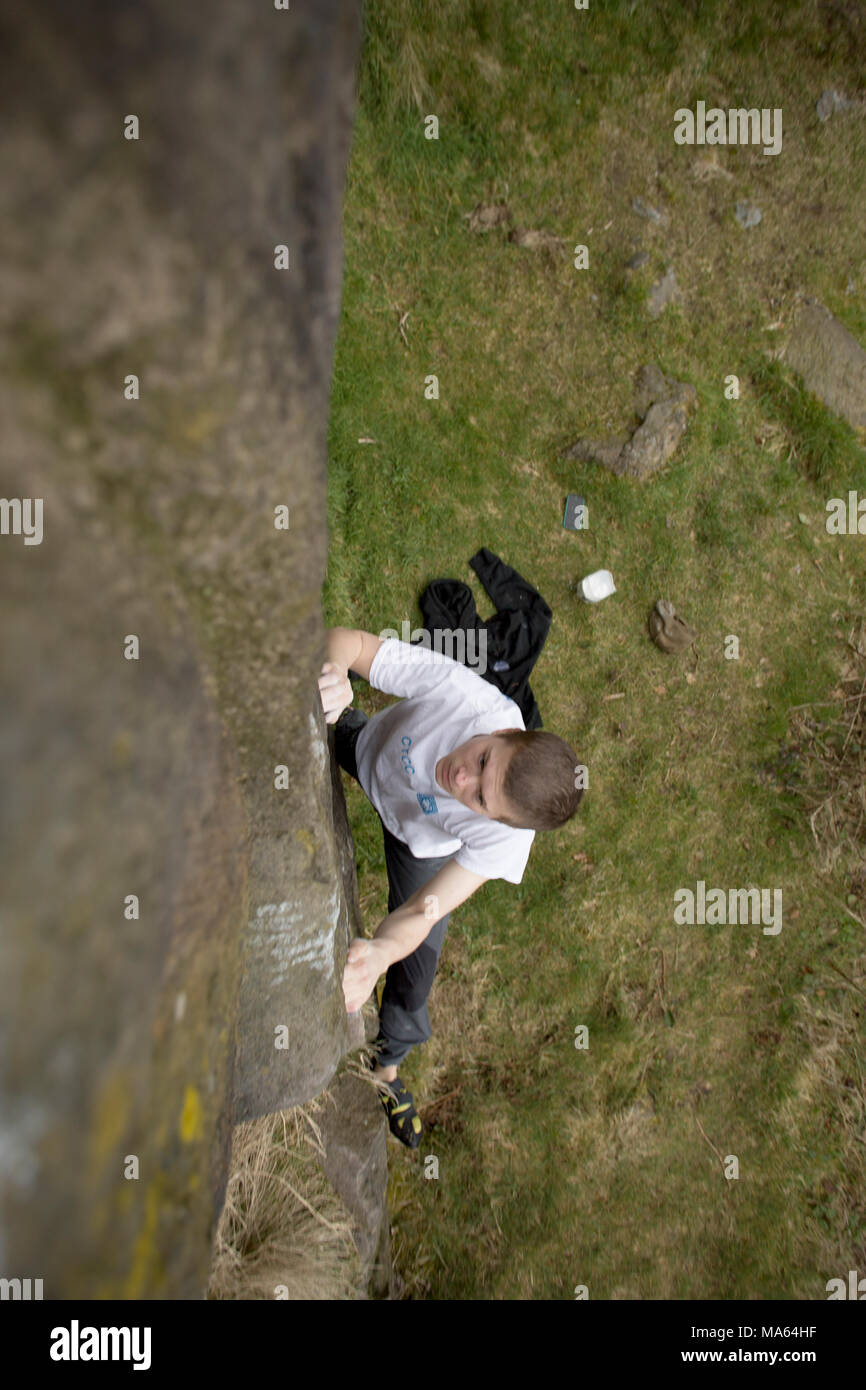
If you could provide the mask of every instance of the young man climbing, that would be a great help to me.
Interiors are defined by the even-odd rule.
[[[339,765],[358,781],[382,820],[389,887],[389,911],[372,938],[352,941],[342,981],[347,1011],[359,1010],[385,972],[375,1075],[389,1087],[385,1104],[393,1134],[412,1149],[420,1143],[423,1125],[397,1069],[412,1048],[431,1038],[427,1003],[450,915],[490,877],[521,883],[536,830],[556,829],[573,817],[583,793],[576,755],[566,742],[548,731],[525,731],[519,707],[469,667],[429,648],[338,626],[327,631],[327,655],[318,683],[326,722],[335,724],[335,751]],[[403,698],[371,718],[351,708],[350,670],[381,691]]]

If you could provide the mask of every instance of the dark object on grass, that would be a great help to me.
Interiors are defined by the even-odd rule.
[[[654,642],[663,651],[669,653],[678,653],[687,649],[694,641],[699,634],[677,614],[672,603],[664,598],[656,602],[649,619],[649,631]]]
[[[572,530],[585,529],[585,498],[577,494],[568,494],[563,521],[563,529]]]
[[[542,650],[552,619],[552,611],[538,592],[519,574],[486,548],[481,548],[469,561],[498,611],[485,624],[479,620],[472,592],[467,585],[454,579],[432,580],[419,601],[425,629],[430,637],[432,649],[439,650],[442,644],[432,640],[436,631],[475,633],[473,650],[476,655],[480,649],[477,633],[486,632],[486,667],[476,672],[518,705],[527,731],[543,727],[540,713],[529,684],[529,676]],[[464,652],[472,644],[463,643]]]

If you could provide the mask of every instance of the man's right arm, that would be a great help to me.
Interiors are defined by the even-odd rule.
[[[373,659],[382,643],[382,639],[362,630],[335,627],[327,630],[327,660],[347,670],[352,670],[364,679],[369,680],[369,674]]]

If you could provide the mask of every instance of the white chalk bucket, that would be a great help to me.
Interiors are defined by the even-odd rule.
[[[587,576],[577,583],[576,587],[579,598],[587,602],[594,603],[599,602],[616,591],[615,586],[611,572],[607,570],[599,570]]]

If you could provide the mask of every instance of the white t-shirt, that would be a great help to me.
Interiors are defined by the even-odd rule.
[[[378,690],[404,698],[369,719],[357,737],[355,748],[359,782],[390,832],[408,845],[415,858],[455,855],[459,865],[486,878],[500,878],[520,884],[536,832],[532,829],[512,828],[470,809],[439,786],[433,774],[438,761],[471,738],[509,728],[525,728],[519,707],[466,665],[428,647],[385,638],[371,663],[369,681]]]

